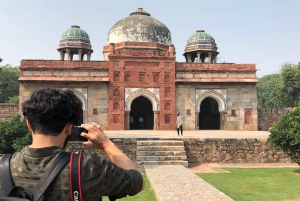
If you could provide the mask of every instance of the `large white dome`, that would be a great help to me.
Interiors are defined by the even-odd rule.
[[[171,34],[168,28],[162,23],[154,18],[150,17],[150,14],[146,12],[141,8],[137,8],[136,12],[131,13],[129,17],[122,19],[112,26],[108,33],[107,44],[112,43],[126,42],[130,41],[141,42],[154,42],[168,45],[172,43],[171,38]]]

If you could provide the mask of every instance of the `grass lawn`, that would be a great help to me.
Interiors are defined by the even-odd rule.
[[[246,168],[248,169],[240,168],[223,168],[231,173],[198,173],[197,175],[236,201],[300,201],[300,168]]]
[[[117,200],[120,201],[118,200],[123,201],[156,201],[155,195],[148,180],[145,172],[142,172],[143,177],[145,181],[145,187],[144,191],[134,196],[128,196],[124,198],[120,199]],[[108,201],[110,200],[106,197],[103,197],[103,201]]]

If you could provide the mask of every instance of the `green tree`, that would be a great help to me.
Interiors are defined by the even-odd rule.
[[[270,130],[270,134],[268,139],[271,144],[276,147],[280,148],[283,152],[289,156],[292,161],[300,165],[300,108],[298,108],[283,117],[275,124],[274,128]]]
[[[19,94],[19,80],[18,82],[19,76],[19,68],[16,66],[14,67],[10,65],[8,65],[0,67],[0,103],[3,103],[8,101],[9,99],[9,97],[18,96]]]
[[[274,108],[278,106],[276,101],[276,97],[274,97],[274,90],[275,92],[277,88],[279,83],[281,82],[281,74],[269,74],[271,75],[262,76],[264,77],[258,79],[259,83],[257,85],[258,108]]]
[[[9,103],[18,104],[19,102],[19,96],[16,95],[12,97],[9,97],[9,100],[6,102]]]
[[[20,151],[23,148],[31,143],[31,134],[26,125],[26,121],[25,120],[21,120],[21,116],[19,115],[15,115],[12,119],[11,121],[0,121],[0,134],[1,132],[0,139],[0,152],[1,154],[8,153],[12,153],[16,151]]]
[[[299,65],[295,65],[290,63],[287,63],[282,66],[281,72],[282,76],[283,83],[282,81],[281,92],[281,96],[282,102],[284,102],[286,107],[295,107],[298,105],[300,98],[300,81],[299,83],[300,77],[300,63],[297,64]]]

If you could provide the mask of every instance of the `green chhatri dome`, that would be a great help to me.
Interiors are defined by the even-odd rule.
[[[194,34],[188,39],[186,47],[194,46],[195,45],[211,45],[215,47],[217,47],[216,42],[215,44],[215,39],[210,35],[204,32],[206,31],[200,29],[198,30],[197,30],[195,34]]]
[[[89,38],[88,34],[84,31],[85,30],[80,29],[80,26],[74,25],[72,26],[71,27],[71,28],[64,32],[62,36],[62,38],[69,37],[78,37]]]
[[[90,40],[89,36],[84,30],[80,29],[80,26],[74,25],[69,28],[71,29],[66,30],[62,35],[60,42],[61,45],[61,43],[72,42],[81,42],[86,44],[90,44]]]

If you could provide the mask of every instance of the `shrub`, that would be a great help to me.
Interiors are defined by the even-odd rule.
[[[31,134],[26,125],[26,121],[25,120],[21,120],[21,116],[19,115],[15,115],[12,119],[11,121],[6,121],[4,122],[0,121],[0,152],[1,154],[8,153],[12,153],[16,151],[19,151],[26,146],[31,144]]]
[[[275,124],[274,128],[270,130],[271,133],[268,140],[274,146],[278,147],[283,150],[283,152],[289,156],[292,162],[294,162],[300,165],[300,108],[297,108],[288,114],[283,117]]]

